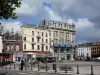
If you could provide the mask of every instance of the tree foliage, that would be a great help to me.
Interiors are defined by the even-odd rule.
[[[7,19],[11,18],[16,19],[17,17],[16,12],[14,10],[19,7],[21,6],[21,0],[0,0],[0,19]]]

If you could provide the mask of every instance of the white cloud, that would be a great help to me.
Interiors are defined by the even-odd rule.
[[[51,9],[45,6],[46,12],[48,13],[50,20],[61,21],[62,20],[60,16],[55,12]]]
[[[33,6],[31,7],[28,3],[22,2],[22,3],[21,7],[16,9],[16,13],[22,15],[28,16],[28,15],[32,16],[30,15],[35,15],[37,12],[37,10],[35,6]]]
[[[76,28],[81,30],[82,28],[82,30],[90,28],[93,28],[94,24],[90,22],[87,18],[82,18],[84,19],[79,19],[75,22],[76,26]]]
[[[23,24],[19,21],[14,21],[16,22],[1,22],[1,23],[3,27],[3,32],[6,32],[8,29],[11,33],[13,27],[13,30],[16,34],[17,31],[20,32],[20,26]]]

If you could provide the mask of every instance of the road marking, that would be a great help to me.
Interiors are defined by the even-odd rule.
[[[27,73],[19,73],[22,74],[29,74]]]

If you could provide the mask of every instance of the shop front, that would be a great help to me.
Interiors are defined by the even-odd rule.
[[[74,59],[75,52],[71,50],[73,50],[73,49],[71,45],[72,44],[58,44],[54,46],[54,56],[55,56],[57,61],[65,60],[69,60]]]

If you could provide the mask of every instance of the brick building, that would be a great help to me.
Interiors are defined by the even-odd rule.
[[[78,44],[77,48],[76,49],[77,53],[76,51],[77,54],[77,58],[79,56],[86,56],[84,57],[88,56],[92,58],[99,57],[100,57],[100,42],[92,42],[88,43]],[[87,56],[87,54],[88,54],[88,55]]]

